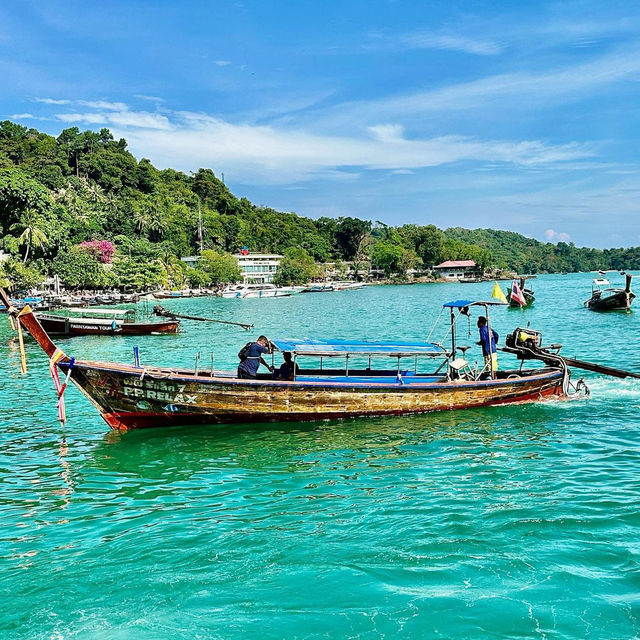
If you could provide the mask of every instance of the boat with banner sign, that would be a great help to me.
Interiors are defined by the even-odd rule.
[[[592,293],[590,298],[584,302],[584,306],[595,311],[625,310],[629,311],[633,300],[636,296],[631,290],[632,274],[626,274],[626,280],[625,287],[612,287],[609,281],[604,278],[597,278],[592,281]]]
[[[177,333],[180,322],[174,318],[168,321],[138,322],[135,309],[70,308],[60,309],[60,310],[45,312],[35,312],[35,316],[47,334],[61,336],[96,335],[139,335]]]
[[[444,305],[442,310],[450,313],[450,346],[424,341],[385,341],[294,339],[280,338],[272,341],[272,351],[292,352],[296,372],[292,380],[275,379],[269,374],[252,379],[239,379],[235,373],[199,369],[197,357],[194,369],[140,364],[138,353],[134,365],[79,359],[69,356],[53,342],[28,306],[20,311],[11,307],[9,317],[16,325],[21,352],[22,369],[26,372],[26,358],[22,338],[22,328],[27,329],[50,358],[50,369],[58,391],[60,419],[64,421],[64,391],[70,380],[87,396],[110,427],[121,430],[163,426],[249,422],[317,420],[364,416],[386,416],[536,401],[551,397],[562,398],[585,389],[581,382],[573,386],[567,364],[620,376],[638,375],[575,360],[570,361],[558,355],[559,345],[542,347],[541,334],[529,329],[517,329],[508,339],[504,350],[522,360],[519,367],[496,372],[492,358],[481,368],[470,365],[464,355],[469,346],[457,346],[455,326],[460,317],[469,317],[473,308],[483,310],[490,328],[489,308],[496,302],[457,300]],[[544,366],[523,368],[524,360],[541,360]],[[0,301],[10,306],[5,294],[0,288]],[[64,375],[64,382],[60,382],[59,371]]]

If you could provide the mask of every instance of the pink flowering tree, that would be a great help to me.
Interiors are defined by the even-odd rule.
[[[85,241],[80,244],[80,248],[92,256],[102,264],[110,264],[115,253],[115,246],[110,241],[104,240],[94,240],[92,241]]]

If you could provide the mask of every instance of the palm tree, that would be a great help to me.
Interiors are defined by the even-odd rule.
[[[145,230],[150,226],[151,220],[149,215],[146,210],[138,208],[133,210],[133,218],[136,224],[136,228],[138,231],[139,235],[142,235]]]
[[[19,245],[26,245],[26,249],[23,261],[26,264],[31,248],[41,248],[48,242],[48,238],[43,228],[43,221],[34,209],[26,209],[21,216],[19,221],[10,227],[10,231],[17,231],[22,232],[18,238]]]

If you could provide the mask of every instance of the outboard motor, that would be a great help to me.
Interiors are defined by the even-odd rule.
[[[539,331],[533,330],[529,328],[516,328],[513,333],[507,335],[505,342],[506,346],[516,350],[524,348],[531,350],[541,349],[542,345],[542,333]]]

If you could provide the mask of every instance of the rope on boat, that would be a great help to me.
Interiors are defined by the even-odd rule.
[[[427,337],[426,341],[430,343],[430,338],[439,322],[441,316],[444,311],[444,307],[442,307]]]
[[[440,342],[435,344],[443,344],[446,338],[455,331],[455,326],[458,320],[462,314],[458,313],[458,315],[454,317],[452,322],[450,326],[445,332]]]

